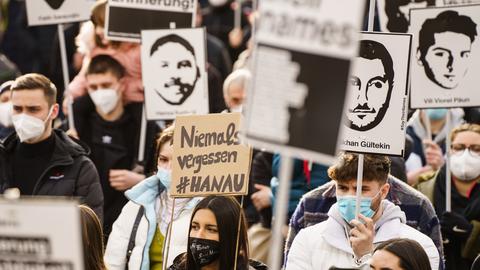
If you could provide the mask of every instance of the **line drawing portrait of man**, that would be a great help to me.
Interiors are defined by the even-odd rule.
[[[175,34],[170,34],[156,40],[152,46],[150,52],[150,58],[156,71],[158,71],[153,78],[154,82],[154,90],[165,102],[171,105],[181,105],[190,97],[200,76],[200,70],[197,63],[193,46],[185,39]]]
[[[350,100],[346,113],[347,121],[347,126],[358,131],[366,131],[371,129],[378,125],[382,120],[389,106],[391,96],[394,83],[394,73],[392,57],[384,45],[378,42],[370,40],[360,40],[360,46],[359,55],[355,60],[355,67],[352,72],[350,80],[351,85]]]
[[[418,35],[419,39],[417,54],[418,64],[423,66],[426,76],[434,83],[444,89],[453,89],[458,86],[468,72],[472,45],[477,34],[476,24],[469,16],[459,15],[457,11],[449,10],[439,13],[436,17],[425,20]]]
[[[436,2],[435,0],[385,0],[385,12],[388,19],[386,26],[386,28],[391,32],[407,33],[409,25],[409,21],[408,17],[410,8],[415,8],[431,6],[435,6]]]
[[[46,2],[51,8],[55,10],[59,9],[66,0],[46,0]]]

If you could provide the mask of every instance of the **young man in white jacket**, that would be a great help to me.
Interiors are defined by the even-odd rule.
[[[376,245],[384,241],[394,238],[407,238],[417,241],[425,250],[429,258],[432,269],[439,269],[439,256],[438,251],[432,240],[427,236],[405,224],[406,219],[403,211],[397,206],[385,199],[389,190],[387,179],[390,168],[390,162],[387,157],[378,155],[365,155],[361,203],[359,220],[355,219],[356,192],[358,163],[358,154],[346,153],[340,156],[336,164],[330,167],[328,171],[329,176],[336,182],[337,203],[332,206],[328,212],[329,218],[325,221],[301,230],[293,242],[287,261],[286,270],[307,270],[328,269],[332,266],[346,268],[353,268],[362,266],[367,264]]]

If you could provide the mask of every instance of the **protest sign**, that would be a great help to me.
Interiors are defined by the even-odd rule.
[[[266,0],[259,3],[259,10],[262,20],[257,31],[253,62],[254,76],[250,89],[247,110],[247,120],[244,128],[247,139],[255,146],[268,148],[292,156],[298,156],[324,163],[331,163],[336,152],[346,93],[350,61],[357,53],[359,28],[361,24],[366,1],[331,0],[297,1],[286,1]]]
[[[345,127],[343,133],[342,150],[364,153],[371,153],[395,155],[403,155],[408,107],[408,102],[410,51],[412,38],[412,34],[400,34],[373,32],[364,32],[361,36],[359,53],[357,58],[353,61],[353,67],[351,71],[349,91],[346,103],[345,118]]]
[[[0,199],[0,269],[43,269],[80,270],[84,268],[79,208],[74,201],[64,201],[56,199],[30,199],[14,200]]]
[[[88,20],[90,17],[90,10],[95,1],[93,0],[26,0],[27,17],[29,26],[44,25],[66,23],[84,21]]]
[[[480,1],[478,0],[444,0],[444,4],[447,5],[457,5],[466,4],[479,3]]]
[[[150,30],[142,31],[141,55],[142,59],[142,77],[145,89],[145,98],[146,116],[148,120],[174,119],[176,115],[197,114],[208,114],[208,77],[206,71],[206,50],[205,43],[206,38],[204,28],[196,28],[194,29],[182,29]]]
[[[108,39],[114,40],[136,42],[141,42],[141,30],[160,29],[168,29],[174,24],[176,28],[189,28],[195,26],[195,18],[197,1],[189,0],[177,0],[173,1],[155,0],[108,0],[105,25],[105,32]]]
[[[480,33],[480,5],[473,5],[451,6],[417,9],[410,9],[410,25],[409,32],[413,34],[412,52],[411,103],[411,108],[438,108],[480,106],[480,93],[478,89],[480,78],[476,72],[480,67],[480,45],[478,33]]]
[[[443,0],[431,0],[401,1],[381,0],[377,0],[378,6],[378,15],[380,26],[381,31],[388,32],[407,33],[409,25],[409,13],[410,9],[415,8],[433,7],[439,5],[443,5]]]
[[[195,116],[180,116],[176,118],[173,145],[174,152],[173,156],[171,196],[176,197],[188,197],[210,195],[214,194],[221,195],[247,195],[248,188],[251,154],[251,149],[241,144],[238,137],[241,113],[226,113],[224,114],[214,114]]]

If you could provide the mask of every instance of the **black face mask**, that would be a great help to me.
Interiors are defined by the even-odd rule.
[[[203,267],[208,265],[217,260],[220,254],[219,242],[217,241],[205,239],[197,238],[190,237],[190,244],[189,248],[194,260],[195,264],[199,267]]]

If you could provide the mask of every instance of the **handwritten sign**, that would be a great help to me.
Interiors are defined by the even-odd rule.
[[[171,194],[174,197],[188,197],[210,195],[214,194],[221,195],[247,195],[248,188],[251,154],[251,149],[241,144],[239,140],[239,131],[241,114],[237,113],[230,114],[215,114],[195,116],[178,116],[175,120],[173,167]]]

